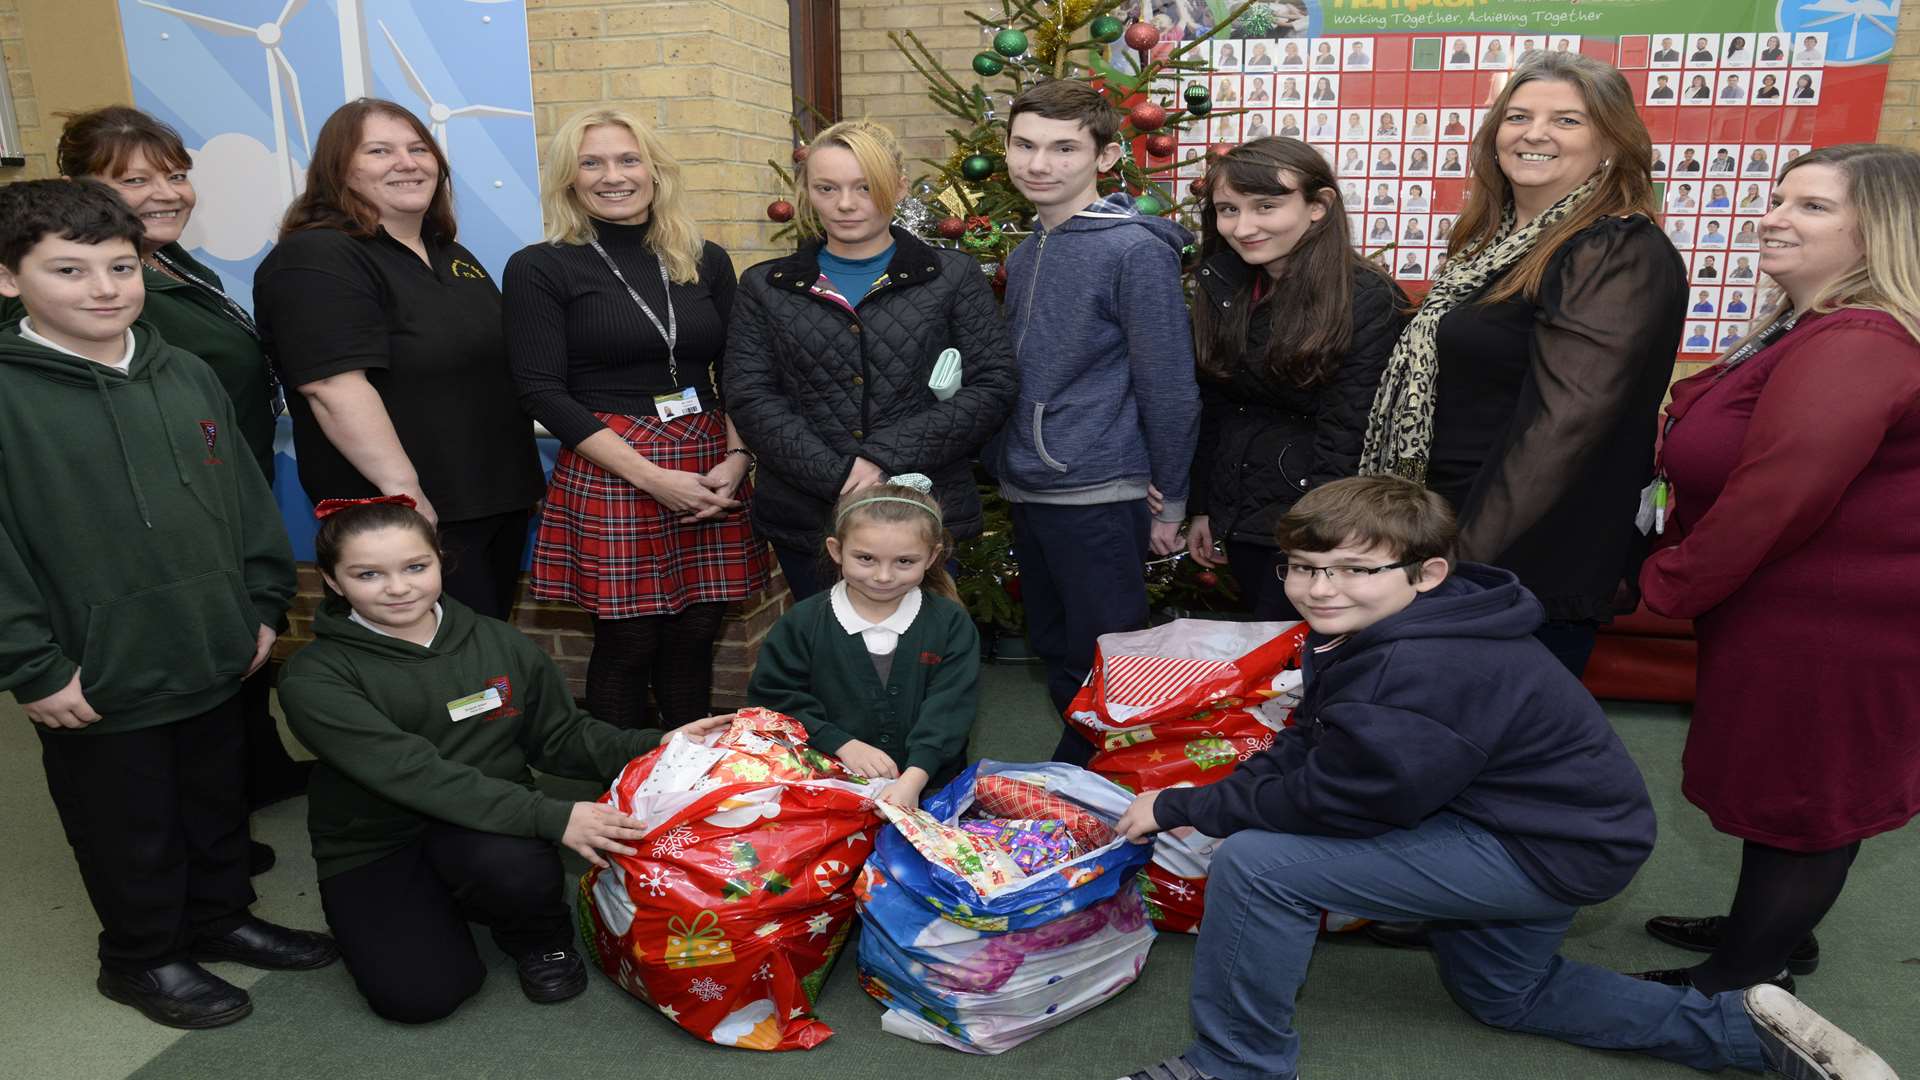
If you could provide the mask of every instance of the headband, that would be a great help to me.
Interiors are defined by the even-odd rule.
[[[323,520],[344,510],[357,506],[380,505],[399,505],[411,510],[417,508],[417,503],[410,495],[396,494],[357,499],[343,499],[331,498],[321,500],[314,508],[314,516],[316,520]]]
[[[866,497],[849,504],[840,510],[835,519],[836,528],[852,510],[874,503],[889,502],[911,505],[927,512],[934,517],[937,524],[941,523],[941,517],[938,509],[918,500],[892,495],[879,494]],[[885,484],[908,488],[924,495],[931,494],[933,483],[930,478],[920,473],[909,473],[888,477]]]

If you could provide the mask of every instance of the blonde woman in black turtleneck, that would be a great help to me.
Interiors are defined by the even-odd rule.
[[[542,166],[547,239],[514,255],[505,273],[505,327],[511,370],[524,407],[565,446],[555,466],[536,540],[531,586],[534,597],[572,601],[594,617],[595,645],[587,676],[587,707],[596,717],[624,727],[675,726],[708,713],[713,649],[726,604],[764,588],[771,566],[764,544],[754,540],[744,511],[752,458],[724,413],[715,387],[737,280],[726,251],[702,238],[689,212],[679,165],[641,121],[620,108],[599,108],[571,116],[554,135]],[[649,690],[660,716],[649,716]]]

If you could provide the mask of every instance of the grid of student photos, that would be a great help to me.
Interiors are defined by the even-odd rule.
[[[1202,176],[1207,146],[1273,135],[1300,138],[1316,148],[1336,170],[1354,244],[1405,283],[1428,282],[1442,264],[1470,172],[1469,144],[1505,71],[1534,49],[1586,52],[1620,66],[1635,90],[1654,142],[1654,177],[1664,211],[1662,224],[1688,264],[1690,291],[1682,351],[1704,361],[1740,337],[1777,299],[1758,266],[1759,228],[1779,167],[1809,150],[1826,72],[1827,34],[1764,31],[1627,36],[1616,41],[1543,34],[1379,35],[1209,41],[1212,75],[1188,79],[1208,86],[1215,113],[1182,133],[1176,175],[1183,185]]]

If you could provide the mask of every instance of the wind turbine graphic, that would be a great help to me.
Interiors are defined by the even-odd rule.
[[[1891,36],[1896,32],[1892,21],[1898,16],[1898,0],[1817,0],[1799,6],[1802,12],[1830,12],[1823,18],[1812,19],[1803,24],[1807,28],[1823,26],[1851,19],[1846,55],[1851,60],[1858,51],[1860,26],[1863,20]]]
[[[452,108],[436,100],[405,56],[390,30],[382,20],[377,22],[394,54],[410,87],[427,105],[427,113],[432,133],[451,163],[451,153],[447,121],[461,117],[532,117],[532,112],[491,105],[469,105],[457,108]]]
[[[277,18],[271,22],[251,26],[146,0],[138,0],[141,5],[171,14],[191,24],[224,36],[253,38],[264,48],[275,140],[276,178],[283,202],[291,203],[300,176],[288,142],[288,128],[283,92],[290,102],[299,130],[301,152],[310,154],[307,126],[296,73],[280,48],[287,22],[304,7],[308,0],[288,0]]]

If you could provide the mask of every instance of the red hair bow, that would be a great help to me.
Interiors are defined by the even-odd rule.
[[[321,500],[314,509],[315,520],[323,520],[346,509],[357,506],[390,504],[403,506],[409,509],[417,509],[417,503],[411,496],[404,494],[394,494],[375,497],[355,499],[344,499],[332,498]]]

